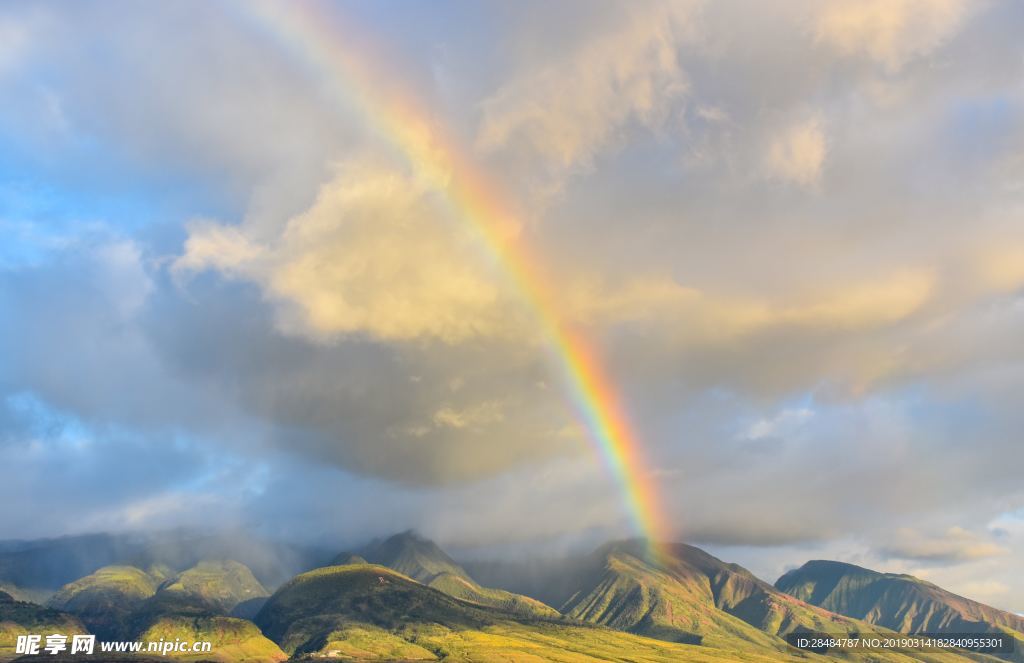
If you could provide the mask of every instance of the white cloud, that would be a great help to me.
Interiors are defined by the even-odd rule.
[[[682,99],[688,87],[686,76],[679,64],[677,53],[679,35],[689,18],[689,3],[635,4],[612,25],[595,34],[588,34],[582,43],[572,45],[568,53],[522,73],[503,85],[482,104],[483,118],[477,138],[477,146],[484,151],[528,151],[531,163],[541,162],[557,184],[565,172],[587,165],[604,149],[619,142],[628,124],[633,122],[652,128],[660,126]]]
[[[848,55],[865,55],[882,64],[890,71],[898,70],[913,58],[929,54],[953,34],[967,15],[969,3],[959,0],[831,0],[814,4],[817,13],[815,31],[817,39]]]
[[[364,164],[350,164],[342,168],[334,180],[322,187],[312,207],[280,224],[275,234],[261,226],[257,241],[248,227],[228,227],[207,222],[192,224],[184,253],[173,265],[177,273],[211,268],[258,283],[269,298],[279,303],[279,321],[288,332],[329,339],[344,335],[360,334],[391,341],[430,339],[455,342],[474,337],[511,334],[516,321],[507,314],[517,305],[503,294],[501,281],[491,269],[481,244],[457,222],[447,217],[419,184],[395,170]]]
[[[882,555],[906,559],[948,561],[963,562],[1010,554],[1008,549],[975,533],[955,525],[942,533],[934,534],[922,532],[913,528],[900,528],[894,532],[891,539],[882,549]]]
[[[781,410],[774,418],[760,419],[750,426],[744,434],[746,438],[753,440],[787,436],[798,430],[802,424],[814,416],[813,410],[806,408]]]
[[[462,429],[473,427],[480,428],[504,420],[503,408],[500,402],[494,401],[487,401],[468,408],[457,409],[450,406],[445,406],[436,411],[431,419],[435,426]]]
[[[0,16],[0,76],[13,70],[22,56],[29,43],[28,31],[18,22]]]
[[[769,175],[804,186],[811,186],[819,180],[827,153],[827,142],[820,118],[812,118],[805,121],[797,123],[787,128],[771,141],[767,154],[767,166]]]

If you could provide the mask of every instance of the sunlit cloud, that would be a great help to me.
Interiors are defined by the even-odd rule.
[[[767,156],[767,165],[769,174],[780,179],[790,181],[803,186],[813,185],[820,178],[827,151],[827,141],[819,120],[812,119],[805,122],[792,126],[771,142]]]
[[[954,32],[968,14],[969,4],[960,0],[870,0],[866,2],[850,2],[846,0],[837,0],[816,4],[817,13],[815,31],[816,37],[846,55],[864,55],[882,64],[890,71],[896,71],[913,58],[927,54],[936,48]]]

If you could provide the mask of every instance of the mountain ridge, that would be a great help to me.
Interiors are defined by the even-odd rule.
[[[478,656],[507,660],[595,660],[638,648],[633,660],[818,660],[818,655],[789,648],[783,636],[794,632],[889,633],[880,616],[867,620],[826,607],[831,596],[837,607],[853,612],[852,594],[879,578],[968,606],[982,616],[1001,612],[910,576],[884,574],[838,562],[814,560],[770,585],[740,565],[728,563],[696,547],[681,543],[659,546],[665,554],[655,556],[645,541],[630,539],[610,542],[589,553],[553,565],[555,576],[535,575],[528,584],[549,590],[561,612],[531,596],[480,584],[468,570],[482,567],[459,563],[434,542],[410,530],[337,555],[331,563],[293,576],[270,595],[245,564],[225,559],[203,559],[181,572],[153,563],[146,570],[126,565],[104,567],[64,585],[50,599],[50,606],[67,610],[61,613],[0,596],[25,621],[36,614],[85,622],[84,627],[108,639],[174,639],[215,641],[219,660],[279,661],[288,656],[320,656],[338,652],[352,660],[477,660]],[[907,661],[909,656],[896,652],[831,652],[846,660]],[[961,661],[965,658],[952,653],[916,653],[910,658],[920,661]],[[559,659],[555,652],[568,648],[581,656]],[[30,541],[13,547],[19,551],[33,548]],[[1019,623],[1010,614],[1007,629]],[[950,629],[963,623],[945,619]]]
[[[1003,632],[1017,640],[1015,660],[1024,660],[1024,617],[963,597],[932,583],[910,575],[879,572],[852,564],[830,560],[812,560],[784,574],[775,583],[776,588],[809,603],[902,633],[982,633]]]
[[[467,571],[432,541],[411,530],[407,530],[379,542],[375,542],[363,548],[358,555],[345,552],[338,555],[333,562],[359,563],[360,560],[390,568],[423,584],[469,602],[502,609],[537,617],[558,617],[558,611],[536,599],[501,589],[483,587],[472,578]]]

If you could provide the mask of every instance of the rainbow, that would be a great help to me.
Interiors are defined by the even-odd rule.
[[[522,240],[521,225],[497,187],[433,121],[408,93],[389,82],[395,79],[373,69],[364,53],[367,45],[353,35],[344,34],[336,18],[313,3],[245,2],[239,4],[244,14],[255,18],[257,23],[326,79],[331,94],[346,107],[356,106],[368,124],[405,156],[417,177],[423,177],[446,196],[455,212],[472,228],[506,272],[536,316],[563,371],[572,403],[601,457],[620,488],[637,534],[648,541],[652,554],[661,557],[672,532],[660,508],[652,475],[642,459],[642,448],[629,423],[614,388],[587,339],[564,318],[541,263]]]

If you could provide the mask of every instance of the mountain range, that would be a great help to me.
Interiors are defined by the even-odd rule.
[[[1002,660],[990,655],[947,652],[845,651],[799,651],[788,645],[784,636],[817,632],[848,635],[935,632],[1002,632],[1024,643],[1024,618],[964,598],[913,577],[881,573],[838,562],[812,561],[769,584],[742,568],[686,544],[669,545],[656,557],[642,541],[612,541],[588,555],[529,570],[510,564],[459,564],[433,542],[411,531],[318,559],[314,552],[287,551],[288,564],[305,561],[308,566],[284,582],[272,582],[288,566],[257,555],[261,575],[236,559],[199,559],[175,546],[172,554],[139,538],[124,546],[113,539],[84,539],[84,553],[76,554],[76,541],[0,543],[0,627],[0,660],[11,659],[17,634],[92,632],[101,640],[211,640],[213,659],[221,661],[274,661],[311,658],[343,660],[548,661],[753,661],[802,660],[927,661]],[[50,577],[40,570],[60,559],[74,561],[73,569],[54,568]],[[203,551],[225,549],[203,538]],[[1005,660],[1022,661],[1018,653],[1000,655]],[[24,551],[37,550],[37,561],[31,563]],[[57,585],[73,572],[82,575]]]
[[[782,576],[775,584],[777,589],[813,605],[903,633],[982,633],[1001,632],[1013,637],[1019,643],[1024,643],[1024,617],[994,608],[955,594],[933,584],[909,575],[882,573],[846,563],[815,559]]]

